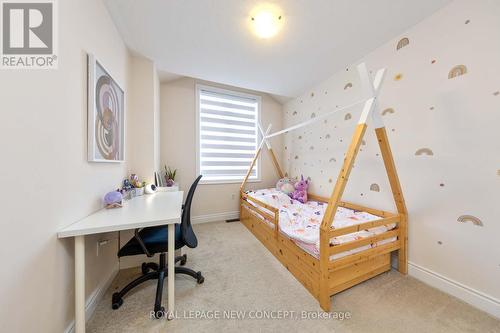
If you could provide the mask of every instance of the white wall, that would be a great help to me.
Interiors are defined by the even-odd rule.
[[[500,55],[499,33],[500,29],[500,2],[491,0],[472,1],[458,0],[371,53],[359,62],[364,61],[372,71],[385,66],[388,71],[379,101],[381,110],[392,108],[395,113],[386,113],[384,117],[409,212],[409,247],[410,273],[427,282],[456,295],[495,315],[500,317],[500,248],[498,244],[500,207],[497,202],[500,195],[500,165],[498,131],[500,114]],[[345,121],[346,112],[342,112],[311,128],[306,128],[285,136],[284,162],[292,175],[303,174],[312,178],[311,192],[329,196],[360,113],[359,108],[350,111],[352,118]],[[285,105],[285,127],[348,104],[362,98],[356,68],[354,64]],[[345,199],[378,208],[394,209],[391,194],[373,131],[370,127],[346,192]],[[482,219],[483,227],[457,222],[458,217],[467,213]],[[449,70],[459,64],[467,65],[467,74],[448,80]],[[409,38],[409,45],[396,51],[397,42],[404,37]],[[420,148],[430,148],[434,156],[414,155]],[[380,185],[380,192],[369,191],[372,183]],[[350,81],[354,87],[343,90]]]
[[[159,80],[156,68],[154,62],[141,56],[136,55],[131,56],[130,67],[131,79],[129,84],[130,88],[127,100],[128,104],[127,134],[128,174],[136,173],[140,179],[150,183],[154,183],[154,172],[159,170],[160,150],[159,128],[160,114],[159,106],[160,102],[159,85]],[[157,261],[157,255],[153,258],[148,258],[144,255],[138,255],[134,256],[120,257],[120,269],[139,266],[146,261]],[[120,247],[124,246],[134,235],[134,230],[126,230],[120,232]]]
[[[0,195],[1,217],[1,240],[2,268],[0,276],[0,291],[1,299],[0,320],[3,332],[63,332],[74,318],[73,239],[59,240],[56,235],[58,229],[80,219],[101,207],[102,195],[119,185],[126,172],[126,164],[87,163],[87,79],[86,52],[91,52],[107,69],[124,90],[128,91],[128,52],[100,0],[59,1],[59,70],[13,70],[0,72],[1,128],[0,132],[2,188]],[[101,248],[101,254],[96,258],[96,242],[100,237],[88,237],[86,257],[86,295],[90,295],[117,270],[116,251],[117,247],[116,234],[99,236],[113,238],[113,242]]]
[[[159,135],[158,131],[159,121],[159,82],[157,72],[153,62],[151,60],[137,56],[132,56],[130,70],[132,79],[130,83],[130,89],[128,99],[129,114],[127,120],[127,127],[128,131],[127,140],[128,155],[129,159],[128,168],[130,173],[136,173],[142,179],[148,182],[154,182],[154,173],[157,169],[159,165]]]
[[[166,164],[178,170],[178,181],[184,191],[187,191],[196,177],[196,101],[195,84],[199,83],[251,93],[262,97],[262,104],[261,117],[263,126],[267,127],[268,123],[273,123],[273,130],[281,129],[282,117],[282,106],[267,94],[245,90],[197,80],[190,78],[182,78],[161,85],[161,163],[162,167]],[[192,209],[192,216],[205,216],[209,215],[213,218],[219,220],[224,219],[231,215],[234,216],[239,210],[239,184],[199,184]],[[278,178],[268,154],[263,151],[262,169],[262,182],[248,184],[248,188],[261,188],[274,186]],[[272,141],[275,151],[279,154],[282,148],[281,138]]]

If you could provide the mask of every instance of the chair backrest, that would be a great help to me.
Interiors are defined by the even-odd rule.
[[[190,217],[191,205],[194,194],[197,186],[199,182],[203,175],[199,175],[193,183],[190,188],[187,195],[182,213],[181,228],[181,233],[183,242],[189,247],[193,248],[197,246],[197,239],[192,228],[191,223]]]

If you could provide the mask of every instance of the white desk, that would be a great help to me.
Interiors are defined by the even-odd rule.
[[[159,192],[155,194],[140,196],[124,202],[123,208],[107,209],[102,209],[62,229],[58,234],[58,238],[74,237],[75,241],[75,333],[85,333],[85,244],[84,239],[85,235],[162,225],[168,225],[168,314],[171,319],[174,310],[175,244],[175,224],[181,223],[182,204],[183,194],[182,190],[174,192]]]

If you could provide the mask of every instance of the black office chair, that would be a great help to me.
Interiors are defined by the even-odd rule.
[[[150,257],[157,253],[160,253],[159,264],[151,262],[142,264],[142,275],[124,287],[121,291],[117,292],[112,295],[112,308],[116,310],[123,304],[123,296],[133,288],[146,281],[153,279],[158,279],[154,309],[155,315],[159,318],[164,313],[164,309],[161,305],[164,278],[167,277],[168,273],[165,258],[168,246],[168,235],[167,226],[159,226],[140,229],[136,229],[134,237],[118,251],[119,257],[141,254],[145,254]],[[182,208],[182,217],[181,224],[175,225],[175,250],[187,246],[194,249],[198,243],[191,225],[190,216],[191,203],[197,186],[202,176],[200,175],[192,184],[187,195],[186,200]],[[202,284],[205,280],[200,271],[196,272],[188,268],[175,266],[175,273],[189,275],[196,279],[198,284]],[[175,257],[175,263],[180,262],[181,266],[185,265],[187,258],[187,254]]]

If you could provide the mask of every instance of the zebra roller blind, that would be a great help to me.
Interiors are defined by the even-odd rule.
[[[203,175],[202,182],[235,182],[240,181],[244,178],[256,151],[259,137],[258,126],[258,121],[260,106],[260,97],[209,87],[199,86],[197,90],[198,96],[198,131],[198,172]],[[252,180],[259,179],[259,161],[257,161],[248,179]]]

